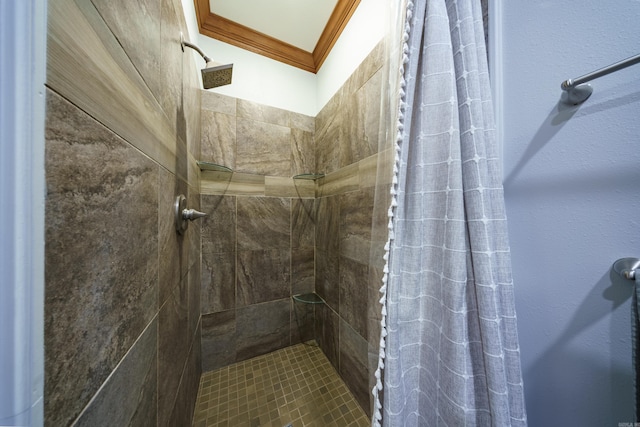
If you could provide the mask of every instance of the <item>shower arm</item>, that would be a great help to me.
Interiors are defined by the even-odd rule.
[[[184,53],[184,48],[185,46],[193,49],[197,51],[205,61],[207,64],[213,61],[212,60],[212,59],[207,56],[199,47],[187,41],[185,41],[182,32],[180,33],[181,45],[181,46]]]

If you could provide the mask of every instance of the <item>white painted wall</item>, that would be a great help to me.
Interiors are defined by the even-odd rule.
[[[234,63],[232,84],[210,90],[215,92],[312,116],[316,115],[381,39],[386,28],[385,15],[388,0],[362,0],[355,13],[317,75],[244,50],[197,33],[197,24],[193,0],[182,0],[189,29],[189,38],[218,63]]]
[[[640,49],[640,1],[598,2],[509,0],[503,2],[501,79],[496,82],[501,91],[506,204],[509,222],[527,408],[531,426],[614,426],[634,421],[630,312],[632,283],[618,278],[611,271],[611,264],[619,258],[640,256],[640,64],[593,81],[594,94],[581,107],[563,107],[558,104],[561,80],[576,77],[638,53]]]
[[[214,92],[309,115],[315,115],[316,103],[315,84],[316,76],[312,73],[302,70],[208,37],[199,34],[197,43],[200,48],[217,62],[234,64],[233,71],[232,84],[209,90]],[[198,63],[204,66],[204,62],[200,59]]]
[[[317,106],[315,112],[319,112],[383,37],[388,26],[389,15],[388,0],[361,0],[357,9],[316,76]]]

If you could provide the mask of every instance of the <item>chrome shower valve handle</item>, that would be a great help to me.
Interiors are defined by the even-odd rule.
[[[194,209],[184,209],[182,212],[182,217],[183,219],[192,221],[199,218],[206,216],[207,214],[196,210]]]
[[[202,217],[206,216],[208,214],[192,209],[187,209],[186,207],[187,201],[185,195],[178,195],[174,204],[174,209],[175,223],[176,231],[180,234],[184,234],[188,227],[189,222]]]

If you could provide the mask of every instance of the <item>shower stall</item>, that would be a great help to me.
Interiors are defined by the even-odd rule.
[[[383,85],[384,45],[376,47],[333,99],[314,117],[200,90],[196,63],[181,48],[187,28],[178,2],[162,1],[162,7],[144,6],[128,2],[60,0],[49,4],[48,21],[46,145],[45,342],[45,425],[85,425],[128,424],[187,425],[192,417],[201,373],[303,342],[315,341],[351,391],[363,411],[370,413],[370,371],[378,337],[377,290],[378,266],[370,264],[372,211],[379,158],[380,89]],[[180,206],[209,214],[178,233],[174,216],[176,197],[183,194]],[[323,304],[295,302],[293,295],[316,292]],[[204,161],[229,167],[208,171]]]
[[[370,415],[370,354],[376,354],[379,336],[378,291],[380,266],[370,264],[373,212],[378,162],[386,153],[378,151],[380,105],[385,47],[382,42],[370,54],[316,118],[209,92],[203,93],[202,128],[202,161],[223,163],[230,171],[206,170],[201,174],[202,210],[209,213],[202,225],[202,321],[203,371],[214,370],[301,342],[315,341],[344,380],[362,408]],[[314,293],[319,297],[315,305],[293,296]]]

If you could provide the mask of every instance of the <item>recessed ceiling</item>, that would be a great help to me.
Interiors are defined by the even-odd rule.
[[[292,45],[309,52],[313,51],[335,7],[337,0],[272,0],[268,1],[260,0],[209,0],[210,6],[210,12]]]
[[[324,61],[361,0],[194,0],[200,33],[219,40],[311,72],[317,72]]]

